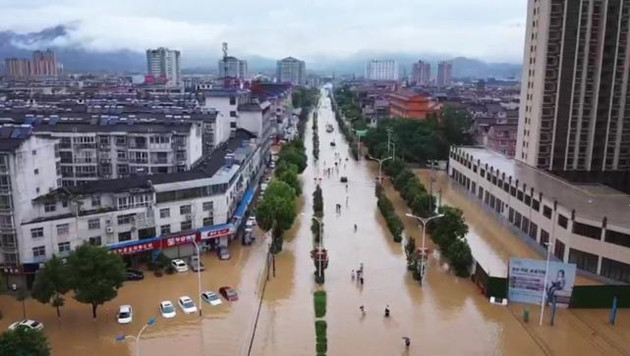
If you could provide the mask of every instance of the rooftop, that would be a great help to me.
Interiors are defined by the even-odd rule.
[[[488,149],[476,147],[457,147],[462,151],[472,156],[474,161],[480,160],[481,165],[487,164],[507,176],[511,176],[513,181],[518,178],[519,185],[525,184],[549,199],[555,200],[561,205],[568,209],[575,209],[576,216],[598,221],[605,217],[615,225],[630,225],[630,196],[606,186],[598,184],[574,184],[543,171],[532,167]]]

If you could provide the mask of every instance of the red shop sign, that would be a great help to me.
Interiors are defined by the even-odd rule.
[[[217,238],[223,236],[228,235],[232,232],[230,228],[224,228],[222,229],[209,231],[203,233],[202,239],[208,239]]]
[[[137,245],[125,247],[120,248],[113,250],[113,252],[124,255],[129,255],[147,251],[150,251],[155,249],[158,248],[159,244],[158,242],[147,242],[149,243],[145,243]]]
[[[178,236],[169,237],[162,240],[162,249],[191,243],[193,241],[200,242],[200,234],[197,232],[187,234]]]

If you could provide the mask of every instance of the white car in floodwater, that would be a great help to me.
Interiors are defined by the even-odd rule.
[[[25,319],[20,321],[12,323],[8,328],[10,330],[15,330],[19,328],[24,328],[32,330],[36,330],[38,331],[43,329],[44,328],[44,324],[40,322],[33,320],[27,319]]]
[[[171,261],[171,264],[176,271],[179,272],[186,272],[188,271],[188,267],[186,263],[181,259],[175,259]]]
[[[204,300],[213,306],[217,306],[221,304],[222,304],[222,302],[218,295],[215,292],[211,291],[206,291],[201,294],[202,299]]]
[[[187,296],[183,296],[178,299],[178,303],[180,307],[184,313],[189,314],[195,313],[197,312],[197,308],[195,304],[191,298]]]
[[[123,305],[119,307],[119,311],[117,315],[117,320],[119,324],[127,324],[131,323],[133,319],[133,315],[132,308],[130,305]]]
[[[164,318],[172,318],[176,316],[176,310],[172,303],[168,300],[163,300],[165,301],[161,301],[159,307],[161,314]]]

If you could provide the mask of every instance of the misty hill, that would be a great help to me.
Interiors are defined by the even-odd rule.
[[[64,64],[64,70],[69,73],[81,72],[144,73],[146,69],[146,55],[141,51],[122,50],[106,52],[91,51],[78,44],[71,45],[69,33],[73,28],[64,24],[34,32],[22,34],[11,31],[0,31],[0,60],[10,57],[30,58],[33,50],[50,48],[56,52],[60,62]],[[316,56],[306,61],[307,71],[324,74],[352,74],[363,75],[366,61],[373,58],[396,59],[403,69],[402,73],[411,73],[411,64],[421,59],[432,63],[432,76],[437,74],[437,61],[452,59],[454,76],[458,78],[520,77],[521,66],[517,64],[501,63],[489,63],[479,60],[462,57],[453,58],[449,54],[439,53],[412,54],[408,53],[385,53],[373,51],[363,51],[343,59],[332,58],[328,56]],[[214,58],[207,58],[196,53],[182,52],[183,73],[216,73],[218,56]],[[247,60],[250,73],[254,74],[259,72],[274,73],[277,59],[253,55],[240,57]]]

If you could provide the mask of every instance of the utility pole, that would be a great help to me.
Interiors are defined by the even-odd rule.
[[[391,137],[392,132],[392,128],[390,127],[389,127],[386,129],[387,133],[387,146],[388,154],[390,153]]]

